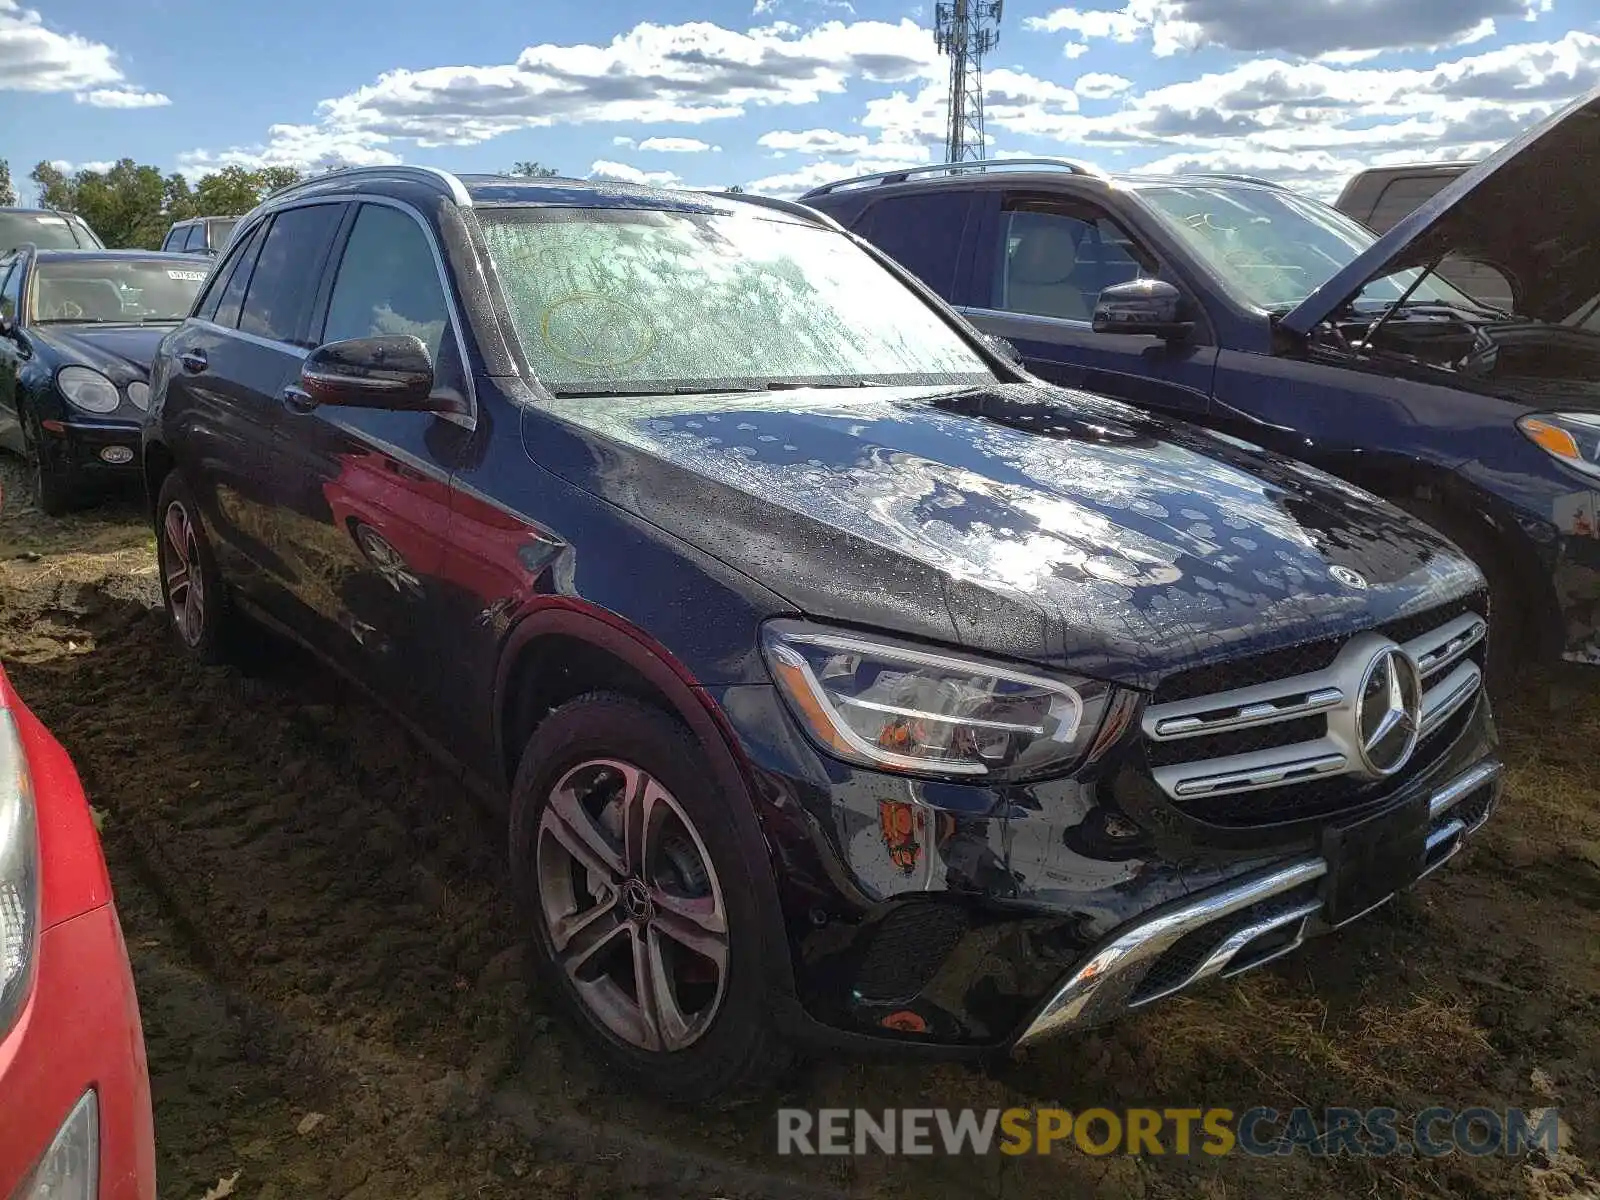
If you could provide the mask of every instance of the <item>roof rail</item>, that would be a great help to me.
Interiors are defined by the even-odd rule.
[[[1248,183],[1279,190],[1292,190],[1285,185],[1277,181],[1242,173],[1231,172],[1186,172],[1189,177]]]
[[[713,189],[707,189],[708,194],[725,195],[732,201],[751,204],[779,211],[801,218],[812,224],[818,224],[837,232],[845,232],[842,226],[830,216],[798,202],[750,193],[727,193]]]
[[[456,204],[462,207],[472,207],[470,194],[457,176],[440,168],[405,164],[365,165],[341,167],[312,176],[274,191],[267,198],[277,197],[335,176],[346,177],[353,175],[400,176],[444,185]]]
[[[1045,168],[1064,171],[1072,174],[1106,179],[1105,173],[1092,165],[1056,157],[1028,157],[1022,158],[984,159],[926,165],[866,175],[842,180],[812,189],[801,196],[802,200],[844,189],[867,185],[881,186],[908,181],[912,176],[942,173],[957,174],[969,171],[986,171],[994,169]]]

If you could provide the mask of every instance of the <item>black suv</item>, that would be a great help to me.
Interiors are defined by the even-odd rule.
[[[1107,400],[1038,383],[889,260],[806,208],[776,200],[384,167],[335,172],[281,192],[245,218],[188,320],[163,341],[142,448],[171,623],[181,643],[208,661],[222,653],[242,613],[293,635],[383,699],[486,796],[507,798],[511,860],[546,983],[598,1051],[652,1088],[704,1097],[771,1071],[794,1040],[981,1054],[1105,1020],[1216,975],[1244,971],[1366,911],[1448,859],[1491,812],[1500,770],[1481,674],[1487,639],[1482,575],[1458,551],[1401,511],[1321,472]]]
[[[1600,211],[1587,191],[1589,165],[1600,159],[1600,91],[1596,91],[1457,178],[1380,237],[1326,205],[1267,182],[1234,176],[1127,177],[1057,160],[948,165],[832,183],[801,198],[889,252],[987,332],[1011,339],[1036,375],[1188,419],[1317,465],[1417,513],[1472,554],[1489,579],[1497,634],[1491,678],[1503,683],[1518,661],[1541,658],[1600,664]]]
[[[239,220],[237,216],[190,218],[176,222],[170,227],[161,247],[164,251],[187,253],[209,257],[214,257],[224,249]]]

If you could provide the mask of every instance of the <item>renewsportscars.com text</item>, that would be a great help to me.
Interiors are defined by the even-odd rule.
[[[1197,1107],[1152,1109],[953,1109],[780,1109],[777,1113],[777,1149],[780,1154],[819,1155],[1021,1155],[1077,1152],[1092,1155],[1293,1155],[1375,1157],[1440,1157],[1452,1154],[1520,1156],[1535,1147],[1554,1154],[1559,1136],[1559,1110],[1428,1109],[1405,1115],[1393,1108],[1276,1109],[1262,1106],[1242,1111]]]

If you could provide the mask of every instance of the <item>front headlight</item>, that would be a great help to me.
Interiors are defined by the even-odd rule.
[[[26,999],[31,981],[39,910],[38,879],[38,852],[35,808],[23,749],[11,714],[0,708],[0,1037],[12,1027]]]
[[[149,404],[149,387],[145,382],[137,381],[128,384],[126,390],[129,401],[141,411],[147,411]]]
[[[1560,461],[1589,476],[1600,478],[1600,413],[1541,413],[1522,417],[1516,423],[1525,436]]]
[[[765,659],[792,711],[819,746],[839,758],[880,770],[921,775],[979,777],[1007,780],[1063,773],[1084,759],[1118,693],[1107,685],[1086,679],[1052,677],[963,656],[923,650],[873,637],[790,621],[772,621],[763,628]]]
[[[15,1194],[16,1200],[94,1200],[98,1193],[99,1139],[97,1094],[91,1090],[82,1096],[60,1128],[44,1156]]]
[[[118,388],[109,378],[97,371],[82,366],[69,366],[61,369],[56,375],[57,387],[70,404],[85,411],[97,414],[110,414],[120,406],[120,394]]]

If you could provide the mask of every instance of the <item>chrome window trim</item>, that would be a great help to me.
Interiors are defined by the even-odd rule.
[[[252,235],[258,225],[272,215],[298,208],[329,204],[373,204],[395,209],[408,215],[420,229],[431,253],[455,340],[463,377],[465,392],[471,411],[467,413],[437,413],[431,415],[470,431],[476,430],[479,410],[474,379],[461,320],[454,298],[443,254],[427,220],[413,204],[393,197],[361,192],[334,195],[324,194],[285,197],[281,203],[275,203],[246,228],[236,227],[229,243]],[[310,354],[309,350],[208,322],[201,321],[223,332],[237,334],[259,344],[297,351],[302,360]],[[330,259],[328,266],[332,273],[328,296],[331,305],[332,290],[337,284],[344,246],[348,244],[348,234],[340,247],[341,255],[337,262]]]

